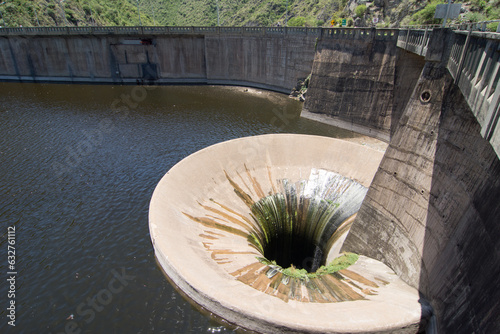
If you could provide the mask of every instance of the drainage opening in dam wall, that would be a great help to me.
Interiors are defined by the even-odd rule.
[[[404,283],[384,263],[353,253],[339,254],[340,248],[384,153],[353,143],[326,137],[281,134],[242,138],[214,145],[197,152],[178,163],[162,178],[154,192],[150,206],[150,233],[159,264],[174,284],[191,299],[205,309],[241,327],[264,333],[295,332],[325,333],[382,331],[389,332],[407,328],[416,333],[422,320],[422,306],[418,292]]]

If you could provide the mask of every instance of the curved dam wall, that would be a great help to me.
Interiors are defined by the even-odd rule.
[[[424,64],[419,57],[397,48],[398,29],[293,28],[275,27],[262,28],[242,27],[77,27],[70,28],[53,27],[49,28],[16,28],[0,29],[0,81],[121,84],[218,84],[250,86],[288,93],[297,85],[297,81],[312,75],[302,116],[318,120],[388,141]]]
[[[390,29],[369,29],[347,30],[326,31],[318,42],[306,99],[301,116],[371,136],[388,142],[395,130],[400,117],[424,65],[423,58],[412,54],[397,47],[398,30]]]
[[[54,32],[41,28],[21,29],[0,35],[0,80],[7,81],[85,83],[132,84],[140,83],[155,84],[182,84],[187,83],[245,85],[288,93],[296,84],[298,79],[304,79],[309,75],[314,56],[316,39],[321,29],[239,28],[228,28],[223,31],[210,29],[188,28],[158,33],[141,30],[143,34],[131,33],[127,34],[127,30],[112,29],[109,33],[101,35],[79,33],[79,30],[60,29]]]
[[[431,44],[434,60],[427,59],[425,66],[400,119],[395,132],[344,245],[343,250],[357,252],[384,262],[409,284],[417,288],[433,307],[437,330],[441,333],[495,333],[500,329],[500,243],[500,162],[492,146],[481,134],[481,127],[462,94],[445,66],[449,51],[440,47],[447,44],[447,34],[440,34]]]

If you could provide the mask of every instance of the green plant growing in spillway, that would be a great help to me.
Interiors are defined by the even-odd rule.
[[[298,269],[296,268],[292,265],[291,267],[283,269],[281,272],[285,275],[293,278],[304,279],[308,278],[307,277],[308,273],[305,269]]]
[[[260,257],[257,258],[260,262],[266,265],[288,277],[306,281],[313,278],[317,278],[321,276],[326,275],[333,274],[339,271],[347,268],[356,263],[359,258],[359,255],[354,253],[346,252],[341,255],[333,260],[330,264],[322,266],[314,272],[310,273],[303,269],[298,269],[293,265],[287,268],[284,268],[276,264],[276,261],[269,261],[268,259]]]
[[[336,258],[329,264],[325,266],[321,266],[315,273],[317,275],[322,275],[334,273],[341,270],[345,269],[353,264],[358,260],[359,257],[360,256],[354,253],[347,252],[342,255]]]

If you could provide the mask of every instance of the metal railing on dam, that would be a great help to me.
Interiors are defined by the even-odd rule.
[[[455,83],[460,89],[481,127],[481,135],[490,142],[500,157],[500,128],[498,124],[500,116],[500,87],[498,83],[500,79],[500,34],[496,33],[468,30],[455,29],[448,44],[440,47],[444,49],[448,48],[449,57],[445,60],[447,69],[453,78]],[[432,29],[408,29],[401,29],[398,36],[398,47],[425,57],[429,56],[428,52],[433,31]]]
[[[180,26],[124,26],[108,27],[87,26],[83,27],[26,27],[6,28],[0,29],[0,35],[60,35],[151,35],[157,35],[190,34],[194,35],[225,34],[258,35],[315,35],[320,36],[322,28],[281,27],[198,27],[192,26],[188,27]]]
[[[353,28],[322,28],[300,27],[215,27],[149,26],[124,26],[108,27],[86,26],[84,27],[30,27],[0,28],[0,36],[58,36],[81,35],[175,35],[179,34],[186,35],[250,35],[273,36],[299,35],[320,37],[349,38],[355,39],[362,38],[373,38],[373,36],[378,39],[396,39],[398,35],[398,29]]]

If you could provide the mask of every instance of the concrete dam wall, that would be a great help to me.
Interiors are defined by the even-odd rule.
[[[485,333],[498,332],[500,328],[500,293],[496,288],[500,283],[500,201],[500,162],[493,146],[496,140],[484,136],[482,126],[447,67],[447,63],[454,51],[454,43],[461,40],[452,31],[434,30],[422,57],[398,47],[391,31],[383,32],[340,34],[335,38],[321,38],[318,43],[307,96],[302,116],[380,138],[390,143],[343,247],[343,251],[351,251],[377,259],[385,263],[409,284],[418,289],[432,305],[435,319],[435,329],[441,333]],[[493,69],[498,59],[498,42],[489,40],[483,56],[475,49],[474,57],[478,65],[479,78],[498,78],[498,65]],[[498,86],[491,82],[494,88],[488,101],[493,104],[498,95]]]
[[[432,305],[438,333],[492,333],[500,330],[500,293],[496,287],[500,284],[500,250],[499,246],[500,228],[500,161],[490,142],[481,135],[481,127],[460,90],[446,68],[451,48],[447,47],[453,36],[445,31],[435,31],[428,47],[431,53],[426,56],[424,67],[391,137],[390,143],[344,245],[343,249],[360,253],[384,262],[409,284],[417,288]]]
[[[311,74],[311,78],[302,116],[308,118],[368,135],[389,142],[390,136],[394,133],[396,125],[424,65],[423,58],[404,51],[396,46],[398,30],[374,30],[363,30],[333,34],[324,34],[318,43]]]
[[[399,127],[392,139],[351,230],[344,244],[344,250],[354,251],[380,260],[392,268],[408,283],[417,288],[433,307],[440,333],[496,333],[500,327],[499,305],[500,263],[499,243],[500,229],[500,163],[492,147],[480,134],[480,127],[459,90],[453,85],[450,75],[428,64],[401,119]],[[424,105],[419,96],[426,90],[432,91],[434,102]]]
[[[289,93],[299,79],[304,79],[309,75],[314,56],[315,42],[320,29],[300,29],[274,30],[270,28],[249,28],[244,30],[235,28],[219,33],[209,30],[186,29],[167,34],[151,32],[138,35],[134,31],[120,30],[104,35],[82,34],[69,34],[63,28],[51,34],[51,29],[40,34],[41,29],[32,35],[18,34],[0,35],[0,80],[9,81],[130,84],[142,83],[153,84],[170,84],[189,83],[243,85],[262,88]]]

